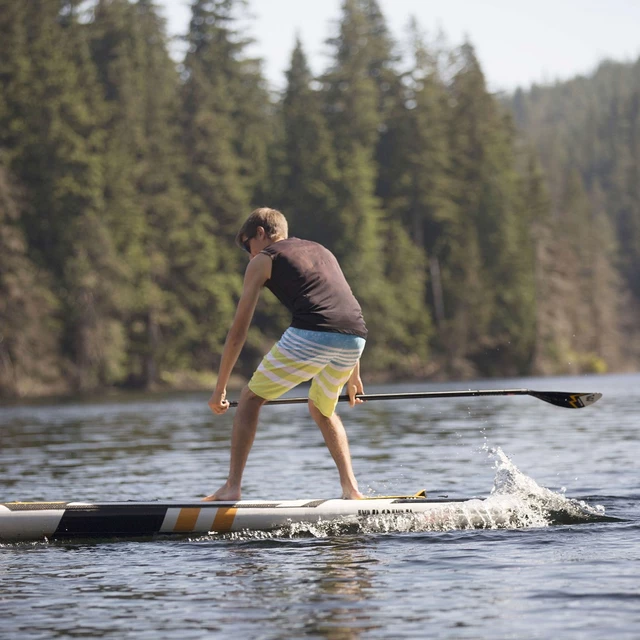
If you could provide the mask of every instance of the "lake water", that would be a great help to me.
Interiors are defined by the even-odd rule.
[[[640,375],[481,381],[477,383],[367,386],[369,393],[465,388],[514,388],[604,393],[598,404],[579,410],[561,409],[529,397],[386,401],[341,408],[361,489],[367,494],[411,494],[425,487],[432,497],[460,498],[510,493],[522,498],[521,512],[509,528],[455,529],[388,521],[342,534],[320,527],[277,532],[134,541],[12,543],[0,545],[0,637],[9,639],[94,638],[336,638],[639,638],[640,630]],[[183,499],[203,496],[217,488],[226,476],[232,409],[224,417],[213,417],[206,406],[207,394],[0,408],[0,500],[78,500]],[[302,405],[266,406],[245,476],[243,498],[268,499],[339,497],[337,474],[319,433]],[[585,523],[547,524],[539,505],[555,503],[565,509],[580,503],[599,517]]]

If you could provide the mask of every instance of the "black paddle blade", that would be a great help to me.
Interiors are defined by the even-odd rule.
[[[554,405],[567,408],[572,408],[577,409],[585,407],[595,403],[602,397],[602,393],[577,393],[555,392],[545,392],[529,391],[529,394],[539,399]]]

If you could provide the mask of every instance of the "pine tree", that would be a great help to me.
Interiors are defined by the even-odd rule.
[[[313,80],[299,39],[292,55],[291,66],[287,73],[288,82],[282,105],[283,135],[282,145],[283,149],[283,176],[281,194],[278,199],[289,220],[290,231],[295,235],[317,241],[331,249],[335,249],[335,243],[341,232],[338,222],[337,205],[338,174],[332,142],[322,110],[321,96],[311,86]]]
[[[361,0],[345,0],[339,36],[329,42],[335,47],[335,60],[332,68],[324,77],[326,111],[337,154],[338,167],[342,177],[339,193],[340,225],[343,232],[335,244],[336,251],[345,271],[361,295],[367,295],[366,284],[382,277],[377,256],[380,245],[380,219],[382,215],[380,204],[375,194],[376,167],[374,163],[374,156],[382,120],[378,108],[379,98],[376,83],[370,74],[371,48],[368,38],[371,26],[364,11],[366,3]]]
[[[18,145],[11,152],[11,168],[24,187],[28,200],[22,219],[30,254],[39,266],[51,271],[64,322],[62,350],[69,360],[69,377],[77,388],[88,388],[117,377],[123,356],[122,328],[117,318],[118,310],[117,287],[120,271],[103,218],[101,147],[103,140],[100,125],[100,110],[95,108],[97,91],[86,45],[77,17],[76,2],[54,3],[37,0],[29,3],[15,17],[20,21],[12,25],[13,41],[20,48],[14,52],[4,78],[19,92],[10,99],[24,105],[23,113],[13,121],[22,123]]]
[[[26,120],[29,111],[31,62],[27,34],[27,6],[23,3],[17,3],[10,0],[0,0],[0,86],[2,90],[0,98],[0,148],[4,148],[8,163],[18,156],[24,145],[24,133],[26,129]]]
[[[424,253],[413,242],[403,227],[397,221],[388,222],[383,232],[385,239],[381,260],[384,265],[384,286],[389,290],[389,295],[379,295],[367,316],[368,324],[372,330],[372,339],[366,365],[375,367],[374,371],[382,371],[396,379],[425,376],[433,372],[435,367],[429,360],[433,330],[431,316],[425,304],[425,294],[427,278],[427,266]],[[375,321],[368,321],[372,314]],[[376,331],[381,335],[374,335]]]
[[[512,373],[524,372],[530,360],[534,334],[534,300],[533,254],[529,226],[521,196],[521,180],[516,171],[515,136],[509,121],[503,117],[496,102],[487,92],[483,74],[471,45],[467,43],[460,49],[458,65],[451,87],[454,104],[451,116],[451,146],[456,204],[459,213],[451,239],[451,260],[447,271],[453,278],[449,285],[454,297],[453,317],[460,312],[467,319],[453,324],[459,328],[451,337],[453,344],[467,343],[468,355],[485,374],[504,368],[506,362],[515,368]],[[470,332],[465,336],[459,334],[460,329]]]
[[[187,40],[190,46],[184,63],[183,112],[184,140],[189,162],[186,183],[194,198],[194,205],[198,211],[206,212],[211,219],[212,231],[219,233],[222,240],[228,241],[233,237],[248,206],[248,193],[242,177],[241,164],[237,154],[238,126],[234,119],[234,103],[231,90],[235,60],[241,55],[242,45],[236,41],[233,25],[237,3],[230,0],[200,0],[193,3],[191,24]]]
[[[267,108],[267,99],[259,92],[256,84],[259,80],[253,63],[244,56],[245,41],[236,26],[238,15],[245,3],[240,0],[196,0],[192,7],[192,17],[187,38],[189,49],[184,62],[181,115],[183,146],[188,159],[183,182],[190,193],[192,258],[182,266],[183,274],[192,285],[183,289],[182,303],[192,314],[199,332],[193,331],[189,348],[200,363],[214,364],[222,349],[225,334],[230,324],[242,284],[241,272],[245,261],[232,240],[249,212],[252,192],[260,183],[259,171],[248,157],[253,147],[255,128],[246,126],[246,117],[256,105],[244,103],[258,100],[260,109]],[[253,332],[248,339],[249,351],[256,349],[260,339]]]
[[[239,200],[250,198],[258,191],[264,193],[267,173],[267,152],[271,130],[268,119],[272,112],[270,99],[262,73],[260,60],[248,57],[245,50],[252,41],[244,35],[238,25],[246,5],[246,0],[194,0],[189,31],[186,38],[189,48],[184,64],[186,116],[193,125],[214,130],[221,136],[220,149],[225,159],[221,173],[235,174],[238,185],[230,189],[225,206],[231,206]],[[210,120],[206,123],[198,120],[197,113],[207,113]],[[195,100],[206,100],[201,105]]]
[[[198,333],[197,323],[190,312],[182,306],[180,298],[186,285],[183,266],[191,261],[192,247],[189,238],[192,232],[186,194],[179,180],[186,166],[180,143],[179,114],[179,77],[168,53],[164,21],[158,15],[154,3],[149,0],[140,0],[134,6],[125,0],[112,0],[97,4],[94,21],[91,25],[92,49],[109,107],[108,143],[105,155],[108,179],[105,197],[110,225],[127,269],[127,282],[121,293],[126,300],[128,358],[127,373],[128,383],[149,387],[176,370],[191,368],[193,363],[188,351],[189,339]]]
[[[586,297],[590,331],[590,341],[586,343],[580,340],[580,345],[592,362],[584,362],[583,370],[601,374],[612,364],[623,361],[629,356],[625,347],[624,326],[619,320],[625,316],[624,309],[629,302],[633,305],[629,291],[625,296],[624,278],[615,267],[616,256],[620,250],[615,235],[614,226],[607,213],[605,193],[596,185],[592,190],[592,211],[591,222],[587,229],[587,249],[585,253],[587,281],[582,289]]]
[[[427,257],[430,275],[430,293],[428,297],[432,314],[441,330],[445,327],[445,304],[441,287],[440,264],[446,257],[442,252],[447,226],[455,216],[450,183],[450,161],[448,143],[448,96],[438,63],[438,52],[428,48],[416,22],[412,21],[409,31],[413,61],[412,66],[402,79],[396,82],[394,99],[378,149],[379,175],[378,190],[392,219],[401,221],[415,244]]]
[[[362,305],[371,335],[365,358],[366,364],[395,362],[398,366],[412,352],[426,358],[430,333],[430,324],[425,305],[425,281],[422,254],[412,248],[400,221],[384,219],[381,202],[376,193],[378,178],[377,152],[386,115],[393,106],[394,89],[397,85],[392,47],[378,4],[372,0],[345,0],[338,36],[330,41],[335,50],[334,63],[322,79],[324,84],[325,110],[335,145],[338,168],[341,178],[338,189],[338,222],[342,232],[334,245],[346,275]],[[403,327],[419,327],[419,333],[410,338],[397,327],[397,312],[403,313]],[[389,282],[392,273],[396,275],[396,281]],[[401,283],[397,273],[404,274]],[[421,292],[416,302],[415,291]]]
[[[28,255],[27,247],[20,224],[22,201],[16,185],[12,183],[8,173],[0,162],[0,396],[19,396],[64,389],[60,381],[58,342],[59,324],[55,319],[56,299],[50,288],[51,282],[47,274],[33,264]]]
[[[525,217],[529,221],[533,246],[534,291],[535,303],[535,328],[530,367],[531,372],[543,375],[550,371],[548,353],[554,337],[554,329],[551,319],[556,309],[557,302],[552,299],[549,294],[550,286],[554,279],[553,264],[553,253],[554,237],[551,218],[551,210],[546,179],[533,149],[528,148],[523,155],[522,180],[522,194],[525,207]]]

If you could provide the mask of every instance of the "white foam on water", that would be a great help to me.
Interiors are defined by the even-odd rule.
[[[530,477],[522,473],[499,447],[490,451],[495,460],[496,473],[492,490],[487,502],[504,497],[511,499],[515,498],[519,501],[522,514],[539,521],[541,526],[562,522],[567,523],[575,523],[601,519],[605,513],[604,507],[600,505],[592,506],[583,501],[565,497],[563,487],[562,492],[555,492],[539,485]]]

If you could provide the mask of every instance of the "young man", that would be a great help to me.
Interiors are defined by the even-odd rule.
[[[363,402],[355,395],[364,393],[359,364],[367,333],[361,310],[333,254],[317,243],[288,237],[288,224],[282,213],[273,209],[259,208],[251,214],[236,236],[236,242],[252,256],[246,269],[242,294],[224,346],[217,383],[208,404],[215,414],[224,414],[230,406],[226,398],[226,385],[244,344],[262,287],[266,285],[292,313],[292,324],[265,357],[240,396],[232,428],[230,471],[225,485],[204,500],[240,500],[243,473],[256,432],[260,410],[265,401],[275,399],[302,382],[312,380],[309,396],[309,411],[319,427],[339,472],[343,499],[362,499],[352,468],[347,436],[342,423],[335,410],[340,391],[346,382],[351,406]]]

